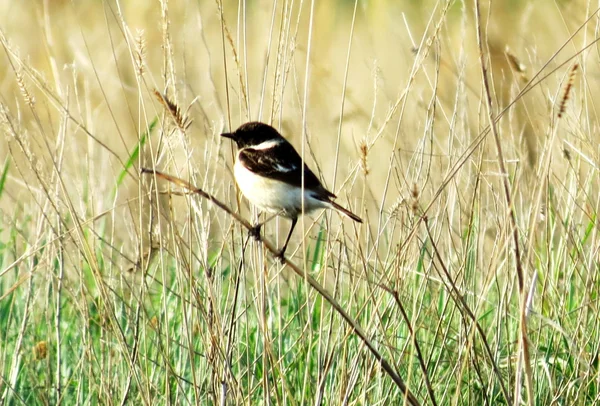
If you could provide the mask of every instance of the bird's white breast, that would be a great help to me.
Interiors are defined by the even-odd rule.
[[[250,202],[261,210],[276,213],[283,211],[283,215],[290,217],[296,217],[302,212],[302,200],[303,194],[301,188],[296,187],[280,181],[260,176],[252,172],[242,165],[240,161],[236,160],[234,167],[234,173],[236,181],[243,194]],[[329,206],[325,203],[313,198],[310,191],[304,191],[304,211],[309,212],[318,208],[328,207]]]

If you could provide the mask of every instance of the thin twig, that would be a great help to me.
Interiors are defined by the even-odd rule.
[[[310,286],[320,294],[342,317],[352,328],[380,364],[382,368],[392,379],[396,385],[401,391],[409,405],[414,406],[421,405],[417,399],[408,388],[403,380],[390,364],[377,349],[366,333],[354,319],[348,314],[331,294],[314,278],[285,257],[280,258],[283,265],[287,265],[301,278],[306,280]],[[190,191],[192,193],[197,194],[211,202],[224,211],[238,222],[249,231],[253,229],[252,225],[237,213],[233,211],[226,205],[213,196],[201,189],[182,179],[147,168],[141,168],[142,173],[152,174],[158,178],[162,178]],[[265,248],[275,257],[279,257],[279,252],[275,246],[268,240],[261,237],[260,240]]]

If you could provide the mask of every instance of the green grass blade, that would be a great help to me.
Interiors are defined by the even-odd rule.
[[[2,171],[2,173],[0,176],[0,197],[1,197],[3,192],[7,177],[9,166],[10,161],[9,157],[7,157],[4,164]]]
[[[324,243],[326,239],[325,235],[326,231],[324,220],[319,229],[319,233],[318,233],[315,245],[312,261],[312,270],[315,271],[321,267],[323,258],[324,258],[326,245]]]
[[[119,187],[122,183],[130,168],[133,167],[139,156],[139,152],[146,142],[151,133],[156,126],[158,122],[158,117],[157,115],[149,125],[147,131],[142,134],[137,145],[135,147],[131,153],[117,179],[113,195],[114,195]]]

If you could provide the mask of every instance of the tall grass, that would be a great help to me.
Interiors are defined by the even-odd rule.
[[[597,5],[587,1],[435,2],[296,2],[191,2],[104,1],[0,2],[0,125],[2,129],[0,181],[0,404],[277,404],[600,405],[598,293],[599,144],[596,104],[598,98]],[[218,136],[251,119],[272,123],[291,141],[341,203],[366,220],[362,226],[327,211],[301,219],[283,265],[272,257],[290,225],[283,218],[266,224],[263,241],[254,241],[247,233],[257,214],[238,192],[231,173],[234,150]]]

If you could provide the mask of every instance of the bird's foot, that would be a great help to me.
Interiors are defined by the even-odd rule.
[[[284,257],[285,252],[285,248],[276,253],[274,257],[281,265],[285,264],[285,255]]]
[[[279,263],[283,265],[286,261],[285,257],[285,253],[287,248],[287,241],[286,244],[275,254],[275,258]]]
[[[261,240],[260,232],[261,230],[262,224],[257,224],[249,229],[249,234],[254,240],[259,241]]]

